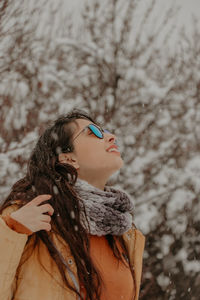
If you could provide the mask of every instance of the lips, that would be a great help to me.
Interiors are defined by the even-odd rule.
[[[112,145],[110,146],[105,150],[108,152],[114,152],[119,153],[118,147],[116,145]]]

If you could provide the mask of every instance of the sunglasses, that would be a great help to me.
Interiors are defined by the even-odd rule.
[[[109,131],[105,129],[101,129],[101,128],[94,124],[89,124],[89,125],[85,127],[82,131],[80,131],[78,135],[74,137],[75,138],[71,141],[74,141],[80,134],[88,129],[94,134],[97,138],[102,139],[104,138],[104,133],[110,133]]]

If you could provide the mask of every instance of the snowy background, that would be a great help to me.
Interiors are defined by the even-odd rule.
[[[135,200],[135,222],[146,236],[146,245],[144,257],[144,272],[140,300],[163,300],[184,299],[199,300],[200,290],[200,204],[199,200],[200,184],[200,25],[198,21],[200,13],[200,1],[196,0],[165,1],[161,0],[106,0],[98,1],[62,0],[56,1],[50,0],[30,1],[18,0],[1,0],[0,5],[0,185],[0,201],[4,200],[14,182],[21,178],[25,172],[27,159],[39,135],[51,121],[75,107],[87,110],[100,122],[117,135],[126,166],[112,179],[112,183],[127,190]]]

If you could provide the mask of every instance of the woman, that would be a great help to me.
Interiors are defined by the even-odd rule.
[[[127,300],[138,299],[142,265],[142,257],[144,245],[144,236],[133,226],[133,207],[132,200],[125,192],[106,186],[107,181],[111,175],[122,167],[123,163],[114,135],[102,129],[86,113],[74,111],[69,114],[56,120],[53,126],[46,130],[37,143],[28,163],[26,176],[17,182],[1,208],[0,229],[0,299],[5,300],[64,300],[86,299],[111,300],[122,299]]]

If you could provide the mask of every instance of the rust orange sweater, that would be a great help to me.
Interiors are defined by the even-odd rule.
[[[131,272],[128,264],[124,258],[124,263],[116,258],[111,250],[105,237],[91,236],[90,238],[91,252],[91,256],[93,260],[101,275],[104,284],[102,288],[101,300],[130,300],[134,299],[133,294],[134,296],[134,284]]]
[[[132,300],[134,293],[134,284],[129,266],[124,258],[124,263],[116,258],[111,250],[105,237],[90,236],[90,246],[91,256],[95,264],[101,275],[103,282],[101,300]],[[31,231],[20,223],[11,218],[8,214],[7,216],[3,216],[4,220],[11,229],[17,232],[26,234],[31,235],[33,231]],[[82,289],[83,294],[85,289]],[[120,251],[122,249],[119,247]]]

